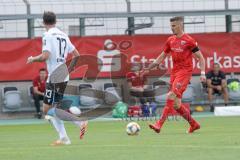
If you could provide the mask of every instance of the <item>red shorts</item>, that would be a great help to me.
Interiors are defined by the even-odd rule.
[[[170,81],[170,91],[171,91],[176,94],[176,95],[178,98],[182,98],[182,95],[183,93],[186,89],[190,81],[192,76],[192,72],[187,71],[183,70],[181,70],[171,74]]]

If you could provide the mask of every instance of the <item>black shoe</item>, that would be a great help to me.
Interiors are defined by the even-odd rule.
[[[210,105],[210,112],[214,112],[214,105]]]

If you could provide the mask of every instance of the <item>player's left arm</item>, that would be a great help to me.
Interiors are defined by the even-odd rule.
[[[49,51],[44,51],[39,55],[34,57],[32,56],[28,57],[27,62],[27,64],[30,64],[34,62],[42,62],[46,61],[49,57],[50,54]]]
[[[69,73],[73,71],[75,66],[76,66],[77,63],[79,59],[80,55],[77,49],[74,49],[71,53],[73,56],[69,66],[68,65],[68,69]]]
[[[198,46],[196,50],[195,53],[193,49],[193,52],[196,58],[199,62],[201,73],[200,79],[203,83],[204,82],[206,81],[205,68],[205,60],[201,52],[198,48]]]
[[[52,47],[51,44],[51,36],[47,35],[44,35],[42,39],[42,53],[39,55],[34,57],[32,56],[28,57],[27,61],[27,65],[28,64],[35,62],[44,62],[48,59],[51,52]]]
[[[75,47],[71,42],[69,38],[67,38],[67,45],[69,46],[68,49],[68,54],[69,52],[72,56],[72,58],[70,64],[68,65],[68,69],[69,73],[73,71],[75,66],[76,66],[79,59],[80,55],[78,51]]]

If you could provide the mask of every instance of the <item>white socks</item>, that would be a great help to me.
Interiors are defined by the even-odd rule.
[[[63,121],[54,116],[54,118],[53,116],[50,120],[55,128],[59,135],[60,140],[64,138],[68,138],[64,125]]]

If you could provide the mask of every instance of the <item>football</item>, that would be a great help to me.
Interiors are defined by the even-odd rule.
[[[138,123],[134,122],[129,122],[131,123],[128,123],[126,127],[126,131],[128,135],[138,135],[139,131],[140,131],[140,127]]]
[[[79,116],[81,114],[81,110],[77,107],[75,106],[73,106],[69,108],[69,112],[75,115]]]

